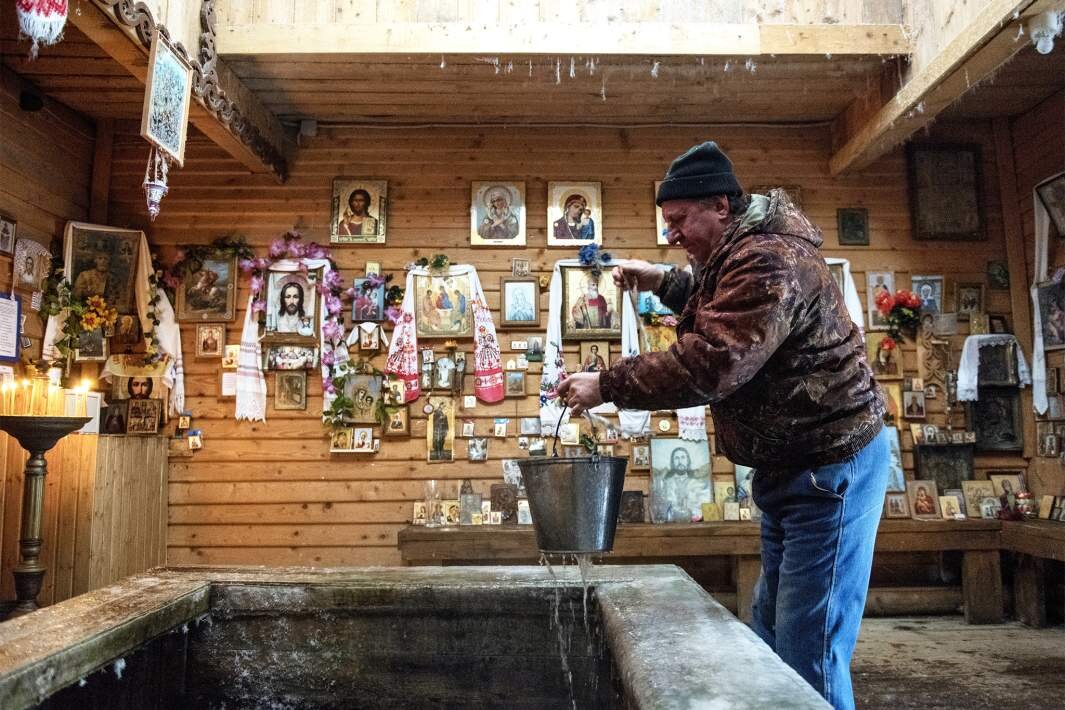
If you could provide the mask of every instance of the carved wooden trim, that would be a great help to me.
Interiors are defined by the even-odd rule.
[[[215,41],[216,29],[215,25],[214,0],[203,0],[200,15],[201,31],[197,56],[191,56],[181,43],[172,43],[179,54],[189,62],[193,69],[193,94],[199,102],[237,137],[283,181],[287,178],[287,161],[281,153],[243,113],[220,86],[217,72],[218,58]],[[153,31],[157,26],[161,34],[169,40],[170,36],[166,27],[157,24],[148,7],[142,2],[134,0],[93,0],[94,4],[110,14],[120,24],[134,29],[138,39],[146,49],[150,48]]]

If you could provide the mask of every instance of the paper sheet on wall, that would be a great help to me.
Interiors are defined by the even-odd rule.
[[[19,303],[15,298],[1,297],[0,302],[0,358],[17,359],[18,354],[19,330]]]

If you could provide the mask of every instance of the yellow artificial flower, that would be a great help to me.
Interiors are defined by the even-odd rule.
[[[106,299],[99,295],[92,295],[86,298],[86,305],[91,309],[101,313],[105,311],[107,307]]]
[[[93,311],[88,311],[81,317],[81,325],[83,330],[90,331],[95,330],[100,324],[99,316]]]

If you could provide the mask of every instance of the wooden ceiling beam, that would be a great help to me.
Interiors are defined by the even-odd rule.
[[[198,47],[186,48],[197,68],[202,92],[194,91],[188,121],[253,173],[270,173],[281,183],[287,176],[287,164],[290,144],[279,121],[219,60],[204,73]],[[143,85],[146,81],[150,32],[155,23],[146,7],[139,2],[133,16],[119,19],[123,10],[107,0],[73,0],[68,20],[93,41]]]
[[[1061,0],[991,0],[964,28],[921,68],[903,82],[899,69],[890,66],[879,83],[872,85],[866,95],[854,101],[835,121],[832,137],[837,148],[829,163],[830,172],[834,177],[848,170],[864,168],[927,125],[968,91],[995,72],[1030,42],[1027,36],[1018,37],[1017,24],[1036,14],[1060,6]]]
[[[703,56],[726,55],[908,55],[911,47],[901,24],[850,25],[842,24],[797,25],[696,23],[679,24],[655,22],[590,24],[532,23],[509,25],[476,24],[465,22],[421,23],[412,22],[363,24],[343,23],[280,24],[259,22],[236,25],[218,24],[217,43],[219,55],[369,54],[374,53],[418,54],[503,54],[509,56],[535,54],[582,55],[688,55]]]

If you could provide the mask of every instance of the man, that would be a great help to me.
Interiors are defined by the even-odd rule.
[[[306,318],[304,308],[304,292],[302,286],[295,282],[289,282],[282,287],[279,301],[276,331],[280,333],[299,333]]]
[[[863,340],[819,251],[820,233],[780,190],[745,198],[728,157],[711,141],[691,148],[672,163],[657,194],[671,245],[686,249],[693,273],[675,269],[667,274],[644,262],[624,261],[612,273],[619,286],[653,291],[678,314],[677,341],[666,350],[619,360],[603,373],[575,373],[560,384],[557,394],[577,414],[608,400],[623,408],[650,410],[710,404],[718,447],[732,462],[756,468],[752,495],[762,512],[762,572],[753,603],[754,629],[782,658],[838,708],[854,708],[848,668],[861,621],[890,463],[889,441],[883,425],[884,404],[865,357]]]
[[[606,364],[604,359],[599,353],[599,348],[597,344],[592,344],[589,348],[589,352],[582,363],[581,368],[581,372],[600,372],[606,370]]]
[[[371,197],[368,191],[362,188],[351,191],[348,200],[348,207],[343,212],[338,228],[338,234],[342,236],[373,236],[378,234],[377,220],[369,214],[368,210],[371,203]]]

